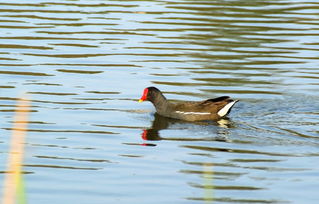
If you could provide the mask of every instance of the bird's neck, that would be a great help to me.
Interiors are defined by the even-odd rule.
[[[155,107],[158,113],[162,113],[163,111],[167,110],[167,109],[169,105],[169,103],[165,97],[162,93],[160,93],[155,96],[157,97],[154,97],[151,101]]]

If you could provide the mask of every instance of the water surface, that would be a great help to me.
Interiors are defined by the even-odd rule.
[[[319,96],[318,45],[319,27],[319,3],[315,1],[193,1],[189,0],[119,1],[82,0],[70,1],[13,1],[0,3],[0,100],[1,124],[0,135],[1,181],[4,176],[16,100],[26,91],[32,102],[24,165],[26,188],[29,203],[160,203],[317,203],[319,148]],[[155,86],[161,89],[168,98],[174,100],[200,100],[225,95],[241,100],[233,109],[229,118],[222,121],[192,123],[169,119],[154,114],[154,109],[150,103],[138,104],[137,100],[146,86]]]

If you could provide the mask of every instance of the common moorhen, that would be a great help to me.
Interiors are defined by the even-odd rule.
[[[166,117],[190,121],[214,120],[218,120],[223,117],[227,115],[231,110],[231,109],[238,100],[234,100],[227,96],[222,96],[217,98],[196,102],[190,101],[186,101],[177,103],[169,102],[165,97],[160,90],[155,87],[148,87],[145,88],[142,96],[139,100],[139,102],[148,101],[152,102],[155,107],[158,114]]]

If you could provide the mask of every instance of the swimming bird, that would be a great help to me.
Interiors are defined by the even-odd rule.
[[[232,99],[228,96],[223,96],[215,98],[197,102],[193,101],[183,101],[175,103],[168,101],[161,91],[155,87],[148,87],[144,89],[142,97],[139,100],[139,102],[150,101],[155,107],[157,113],[162,116],[189,121],[217,120],[221,119],[229,114],[232,108],[238,101]]]

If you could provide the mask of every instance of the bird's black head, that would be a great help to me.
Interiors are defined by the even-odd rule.
[[[139,102],[142,102],[147,100],[150,101],[154,101],[154,99],[160,94],[161,96],[161,91],[155,87],[149,87],[145,88],[142,96],[139,100]]]

